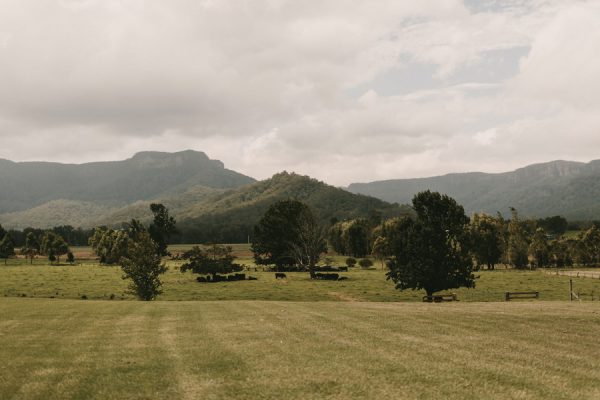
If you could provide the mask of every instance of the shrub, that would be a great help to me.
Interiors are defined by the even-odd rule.
[[[356,265],[357,261],[355,258],[350,257],[346,259],[345,262],[348,267],[354,267]]]
[[[364,258],[366,259],[361,259],[358,263],[362,268],[367,269],[373,266],[373,262],[369,259]]]

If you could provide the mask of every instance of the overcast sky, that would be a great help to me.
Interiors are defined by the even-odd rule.
[[[470,171],[501,172],[532,163],[560,159],[586,161],[600,158],[600,1],[556,0],[308,0],[0,0],[0,157],[17,161],[42,160],[79,163],[88,161],[125,159],[140,150],[200,150],[234,170],[262,179],[282,170],[307,174],[333,184]]]

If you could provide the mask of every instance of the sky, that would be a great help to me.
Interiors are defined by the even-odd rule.
[[[44,160],[71,163],[125,159],[142,150],[177,151],[188,149],[203,151],[211,158],[222,160],[228,168],[262,180],[286,169],[337,185],[386,179],[420,177],[467,171],[499,172],[556,159],[587,161],[600,158],[600,1],[572,0],[318,0],[0,0],[0,157],[16,161]]]

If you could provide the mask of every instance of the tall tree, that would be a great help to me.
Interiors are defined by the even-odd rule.
[[[384,268],[384,263],[387,258],[390,254],[389,243],[387,238],[383,236],[377,236],[373,243],[373,246],[371,254],[378,260],[381,262],[382,268]]]
[[[30,264],[32,264],[35,257],[40,251],[40,244],[34,232],[28,232],[26,236],[25,243],[21,250],[21,254],[26,256],[30,260]]]
[[[458,205],[454,199],[436,192],[425,191],[417,194],[413,199],[413,206],[417,215],[415,221],[407,218],[394,226],[401,230],[393,233],[390,248],[393,255],[389,263],[390,269],[387,274],[387,278],[392,280],[400,290],[411,289],[424,289],[429,297],[439,291],[452,288],[465,287],[474,287],[475,283],[472,271],[473,266],[469,252],[467,225],[469,221],[462,206]]]
[[[529,246],[529,254],[537,267],[547,267],[550,262],[550,247],[548,243],[546,232],[543,228],[538,228],[534,234],[532,238],[531,244]]]
[[[520,269],[525,268],[528,264],[528,250],[529,244],[525,230],[519,218],[517,210],[515,208],[511,208],[511,219],[508,225],[508,232],[507,255],[508,262],[516,268]]]
[[[185,252],[181,257],[188,261],[180,267],[180,272],[185,272],[189,270],[197,274],[209,274],[213,276],[213,281],[216,274],[227,274],[243,270],[242,266],[233,262],[236,258],[232,253],[232,246],[209,245],[206,249],[195,246],[190,250]]]
[[[154,217],[153,221],[150,225],[148,230],[152,239],[157,245],[157,250],[160,257],[169,255],[168,249],[169,239],[171,235],[177,232],[175,219],[169,215],[168,209],[162,204],[152,203],[150,207]]]
[[[499,217],[495,218],[486,214],[474,214],[470,224],[471,246],[474,257],[478,265],[486,265],[488,269],[493,270],[500,261],[503,251],[503,222]]]
[[[4,234],[3,238],[0,241],[0,259],[4,259],[6,266],[8,258],[15,256],[14,246],[14,242],[9,234]]]
[[[289,245],[291,254],[294,258],[297,264],[308,268],[311,278],[315,278],[314,268],[319,261],[321,255],[327,251],[327,248],[324,231],[318,224],[314,216],[307,206],[298,216],[296,223],[296,228],[297,236]]]
[[[157,246],[148,233],[142,232],[136,240],[129,240],[128,246],[127,256],[121,258],[120,263],[124,274],[122,279],[130,279],[129,292],[135,295],[141,300],[147,301],[155,299],[158,295],[162,293],[160,276],[167,271],[167,267],[161,263],[161,257],[158,255]]]
[[[293,252],[292,245],[299,243],[299,230],[300,222],[305,214],[310,212],[307,205],[297,200],[283,200],[275,203],[270,206],[254,229],[254,234],[252,240],[252,250],[254,255],[255,263],[263,265],[275,265],[279,267],[286,265],[292,264],[296,261]]]
[[[47,255],[49,260],[52,262],[56,259],[57,263],[60,263],[60,257],[68,253],[69,251],[69,247],[65,240],[59,235],[51,231],[47,231],[44,235],[42,239],[40,249],[42,254]]]

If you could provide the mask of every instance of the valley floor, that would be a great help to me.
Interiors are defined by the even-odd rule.
[[[0,399],[133,399],[166,398],[199,399],[585,399],[600,398],[599,346],[600,310],[598,303],[538,302],[427,304],[419,303],[222,301],[218,302],[124,302],[42,299],[0,298]]]

